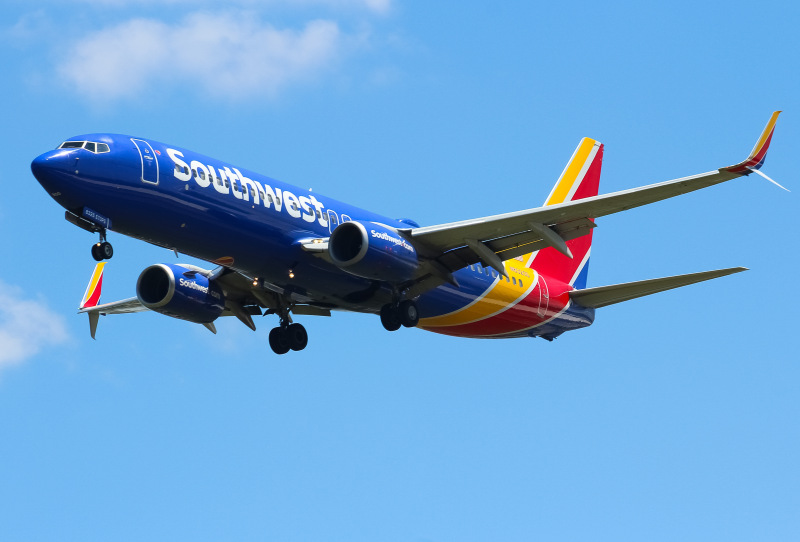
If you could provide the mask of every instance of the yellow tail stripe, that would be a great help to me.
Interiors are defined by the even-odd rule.
[[[545,202],[545,206],[563,203],[572,190],[573,186],[582,179],[581,173],[595,146],[595,140],[588,138],[583,138],[569,163],[562,173],[557,183],[549,196]]]

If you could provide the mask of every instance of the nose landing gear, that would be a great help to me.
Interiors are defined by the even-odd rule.
[[[96,244],[91,247],[91,252],[92,256],[96,261],[100,261],[112,258],[113,254],[113,248],[111,244],[106,241],[96,243]]]
[[[106,233],[104,229],[100,231],[100,241],[92,246],[91,251],[92,256],[97,262],[104,260],[111,259],[113,255],[113,248],[111,244],[106,241]]]

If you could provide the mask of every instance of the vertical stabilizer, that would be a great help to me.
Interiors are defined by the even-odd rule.
[[[598,195],[603,153],[603,144],[590,138],[584,138],[578,146],[545,202],[545,206],[559,204]],[[565,242],[568,252],[552,246],[522,257],[527,266],[544,275],[572,285],[576,288],[585,288],[592,238],[592,231],[585,235]]]

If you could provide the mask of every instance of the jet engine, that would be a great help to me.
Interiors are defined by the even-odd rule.
[[[213,322],[225,309],[225,297],[221,288],[196,269],[172,264],[155,264],[145,269],[138,278],[136,289],[138,300],[147,308],[165,315],[201,324]]]
[[[412,278],[419,264],[416,249],[396,230],[388,226],[372,222],[348,221],[339,225],[330,236],[328,248],[330,258],[336,265],[345,271],[357,276],[391,282],[401,282]]]

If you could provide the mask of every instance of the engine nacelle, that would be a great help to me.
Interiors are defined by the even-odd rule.
[[[368,222],[349,221],[341,224],[334,230],[329,239],[328,250],[330,258],[338,267],[356,276],[392,282],[401,282],[412,278],[419,264],[416,249],[394,229],[378,223]]]
[[[145,269],[138,278],[136,291],[139,301],[147,308],[162,314],[196,323],[210,323],[220,316],[225,307],[225,299],[222,289],[216,284],[209,281],[207,277],[190,268],[171,264],[155,264]]]

